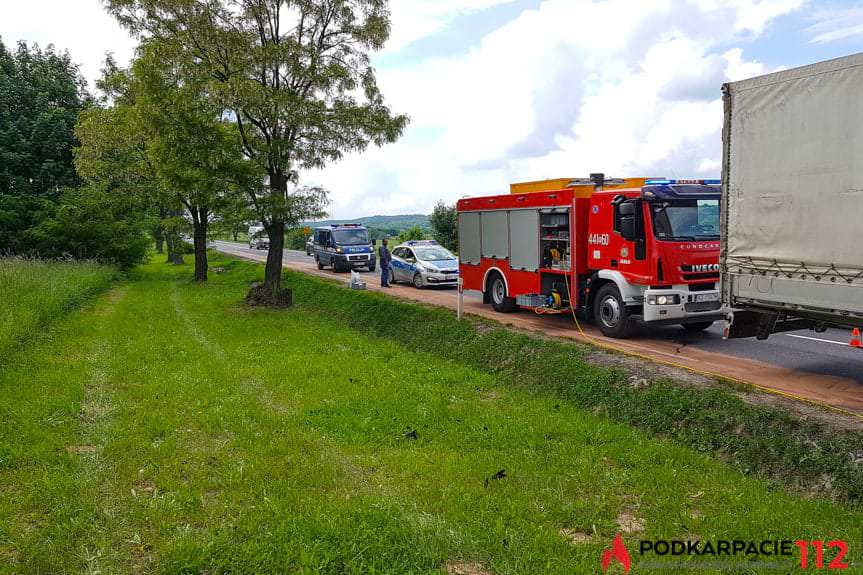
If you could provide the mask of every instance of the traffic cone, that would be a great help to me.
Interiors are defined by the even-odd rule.
[[[861,333],[859,328],[854,328],[852,331],[852,336],[849,345],[854,348],[863,349],[863,341],[861,341]]]

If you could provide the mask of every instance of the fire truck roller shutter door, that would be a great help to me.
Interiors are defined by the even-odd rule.
[[[479,264],[481,260],[481,250],[480,212],[463,212],[458,214],[459,252],[460,262],[466,264]]]
[[[538,210],[512,210],[509,215],[510,247],[510,269],[533,271],[538,271],[540,262],[540,238],[539,215]]]
[[[504,210],[497,211],[487,211],[481,213],[481,251],[482,257],[488,258],[505,259],[509,257],[509,233],[508,212]]]

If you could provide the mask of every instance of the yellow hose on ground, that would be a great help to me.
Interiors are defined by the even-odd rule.
[[[569,305],[570,309],[579,334],[590,343],[599,347],[646,360],[686,370],[703,376],[717,378],[743,385],[750,386],[761,391],[804,402],[863,420],[863,414],[858,413],[812,399],[773,389],[750,382],[727,376],[697,369],[676,362],[655,358],[636,352],[620,349],[600,341],[584,332],[576,315],[574,305]],[[570,289],[568,281],[568,274],[563,274],[565,281],[567,292],[572,300],[573,293]]]

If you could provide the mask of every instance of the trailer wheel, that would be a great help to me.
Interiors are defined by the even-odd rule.
[[[706,321],[702,322],[681,324],[684,330],[691,332],[695,332],[702,331],[706,330],[712,326],[714,322],[712,321]]]
[[[514,311],[516,307],[516,302],[515,298],[507,297],[507,292],[506,285],[502,276],[498,273],[493,273],[489,279],[487,288],[489,292],[492,305],[495,311],[506,313]]]
[[[593,311],[595,321],[604,335],[608,337],[623,339],[630,337],[634,333],[635,324],[616,285],[612,283],[607,283],[600,288],[594,300]]]

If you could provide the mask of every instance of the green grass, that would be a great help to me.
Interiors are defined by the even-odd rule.
[[[368,335],[389,339],[414,350],[433,353],[439,358],[490,373],[515,386],[556,397],[578,407],[642,429],[657,437],[668,438],[697,451],[713,454],[742,472],[769,478],[795,490],[817,493],[857,505],[863,504],[863,433],[836,430],[818,423],[795,418],[780,410],[745,402],[729,388],[698,389],[666,380],[651,382],[647,388],[633,387],[623,372],[592,366],[584,360],[592,347],[538,337],[485,324],[478,330],[474,322],[458,322],[450,310],[396,301],[383,295],[352,292],[332,283],[305,274],[292,274],[289,281],[299,292],[316,294],[305,305]]]
[[[92,262],[52,261],[18,258],[0,258],[0,347],[0,360],[13,348],[38,335],[46,326],[71,309],[85,302],[95,294],[106,289],[117,276],[116,269]]]
[[[803,498],[676,443],[583,408],[578,396],[512,378],[517,370],[538,369],[531,346],[495,372],[480,365],[499,352],[453,348],[469,324],[452,327],[437,310],[396,303],[377,294],[352,293],[330,283],[291,274],[296,306],[285,311],[250,310],[240,304],[250,282],[262,275],[261,267],[217,257],[212,264],[227,268],[202,286],[189,281],[191,268],[152,263],[85,309],[57,322],[53,337],[17,354],[0,379],[0,527],[0,573],[444,573],[448,561],[474,562],[495,573],[597,573],[602,550],[619,529],[617,521],[627,515],[645,531],[625,536],[630,543],[640,538],[844,539],[852,543],[850,561],[860,561],[863,515],[859,507]],[[614,371],[586,366],[566,384],[599,390],[620,378]],[[346,324],[343,306],[351,304],[357,318],[385,314],[361,329]],[[509,347],[510,331],[492,330],[472,337]],[[561,534],[562,529],[584,532],[587,541],[573,545]],[[427,325],[409,323],[419,317],[436,320]],[[566,346],[576,362],[580,348]]]

